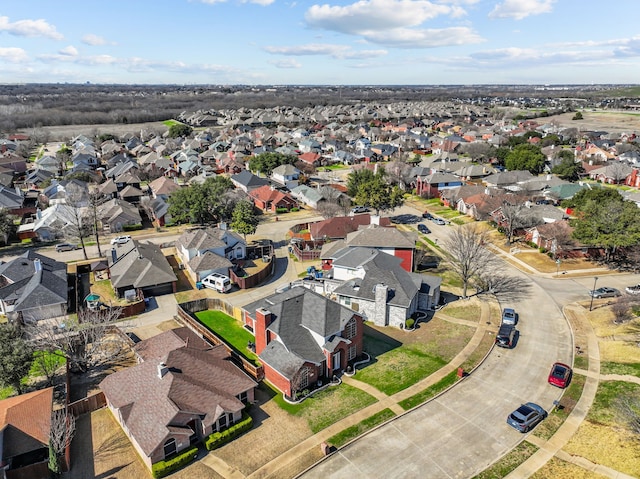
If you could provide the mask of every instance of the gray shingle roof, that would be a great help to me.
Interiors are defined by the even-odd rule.
[[[150,243],[139,243],[133,239],[126,243],[115,245],[112,250],[113,254],[107,254],[111,277],[111,281],[114,287],[121,288],[131,286],[135,288],[142,288],[177,281],[175,273],[157,245]]]

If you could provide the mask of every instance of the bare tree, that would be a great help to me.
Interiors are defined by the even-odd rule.
[[[76,423],[74,415],[65,408],[53,411],[51,418],[51,425],[49,439],[49,469],[55,474],[59,474],[62,470],[62,458],[67,447],[69,447],[74,436]]]
[[[520,228],[528,226],[528,216],[526,213],[528,210],[523,197],[514,197],[512,198],[503,200],[500,210],[502,219],[501,225],[504,229],[507,240],[507,244],[511,244],[515,231]]]
[[[65,231],[65,235],[77,240],[80,244],[83,250],[84,260],[88,259],[84,240],[92,233],[93,227],[89,207],[89,197],[88,190],[74,182],[67,184],[65,195],[65,203],[69,208],[69,217],[68,215],[69,224]]]
[[[402,190],[406,190],[412,179],[410,174],[412,169],[411,165],[403,161],[396,160],[389,163],[384,167],[386,175],[385,176],[389,183],[398,185]]]
[[[614,184],[618,184],[624,181],[629,174],[631,170],[628,165],[621,161],[614,160],[614,161],[608,163],[606,167],[606,175],[613,180]]]
[[[629,321],[635,317],[632,313],[632,308],[640,304],[640,298],[634,296],[624,295],[618,298],[611,306],[611,310],[614,316],[614,323],[618,324]]]
[[[486,230],[482,230],[474,223],[462,226],[453,230],[452,234],[444,242],[444,250],[448,252],[449,262],[453,271],[459,276],[463,284],[463,299],[468,297],[467,291],[469,286],[473,279],[478,278],[482,271],[488,268],[497,261],[496,257],[486,249],[485,244],[488,243],[488,234]]]
[[[102,194],[101,194],[98,188],[94,188],[89,194],[89,205],[86,214],[87,218],[90,222],[90,228],[93,232],[98,250],[98,254],[101,258],[102,254],[100,243],[100,231],[101,221],[99,215],[99,207],[108,199]],[[86,257],[86,251],[85,253],[85,259]],[[84,243],[83,248],[84,250]]]
[[[52,318],[45,321],[24,324],[27,335],[36,350],[48,351],[62,356],[68,361],[71,369],[85,371],[121,356],[126,352],[126,343],[120,334],[114,330],[116,322],[121,314],[121,308],[104,308],[100,309],[80,309],[76,319],[65,317]]]

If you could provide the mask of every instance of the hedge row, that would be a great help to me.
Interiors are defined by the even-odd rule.
[[[179,469],[196,458],[198,451],[198,447],[192,447],[182,452],[170,459],[162,461],[152,464],[152,476],[155,478],[161,478],[166,476]]]
[[[242,419],[237,423],[222,431],[213,433],[205,440],[205,447],[210,451],[219,447],[229,442],[250,429],[251,429],[253,420],[247,413],[243,413]]]
[[[141,224],[126,224],[122,226],[123,230],[124,231],[126,232],[131,231],[141,230],[143,229],[143,225]]]

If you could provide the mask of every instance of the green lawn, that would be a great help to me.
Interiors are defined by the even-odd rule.
[[[255,342],[254,336],[242,326],[240,322],[234,318],[218,310],[208,310],[196,313],[195,315],[198,320],[237,351],[241,355],[253,362],[258,362],[258,356],[247,348],[248,342]]]
[[[369,337],[365,335],[365,351],[372,354],[373,362],[357,372],[357,379],[371,385],[387,395],[392,395],[408,387],[425,378],[445,365],[446,361],[439,357],[423,352],[418,344],[397,347],[379,355],[374,354],[367,344]]]
[[[420,392],[400,402],[399,404],[403,409],[408,410],[427,401],[429,399],[435,396],[452,385],[458,380],[457,371],[453,371],[439,381]]]
[[[383,423],[397,415],[390,408],[386,408],[381,411],[354,425],[329,438],[327,442],[331,445],[336,447],[340,447],[378,425]]]
[[[616,400],[631,397],[640,397],[640,385],[633,383],[618,381],[601,381],[598,386],[596,396],[587,416],[587,420],[597,424],[614,425],[618,424],[619,419],[616,409]]]
[[[601,374],[608,374],[629,375],[633,376],[640,377],[640,364],[636,363],[628,363],[606,362],[601,362],[601,366],[600,371]]]
[[[284,410],[293,415],[306,419],[311,430],[314,434],[357,411],[376,402],[374,397],[359,389],[343,383],[338,386],[332,386],[309,397],[299,404],[292,404],[285,402],[281,394],[275,396],[274,401]]]

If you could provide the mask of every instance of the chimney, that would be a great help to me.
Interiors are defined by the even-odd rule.
[[[168,373],[169,369],[164,362],[160,362],[157,367],[157,368],[158,377],[161,379]]]
[[[370,224],[375,225],[380,225],[380,216],[378,215],[370,215]]]
[[[387,326],[387,310],[388,286],[380,283],[375,285],[374,290],[375,303],[374,324],[381,326]]]
[[[42,265],[40,259],[36,258],[33,262],[34,268],[36,273],[40,272],[42,269]]]
[[[255,336],[255,344],[256,346],[255,353],[259,355],[268,344],[267,329],[273,319],[273,314],[269,311],[263,308],[258,308],[255,313],[255,326],[254,330]]]

